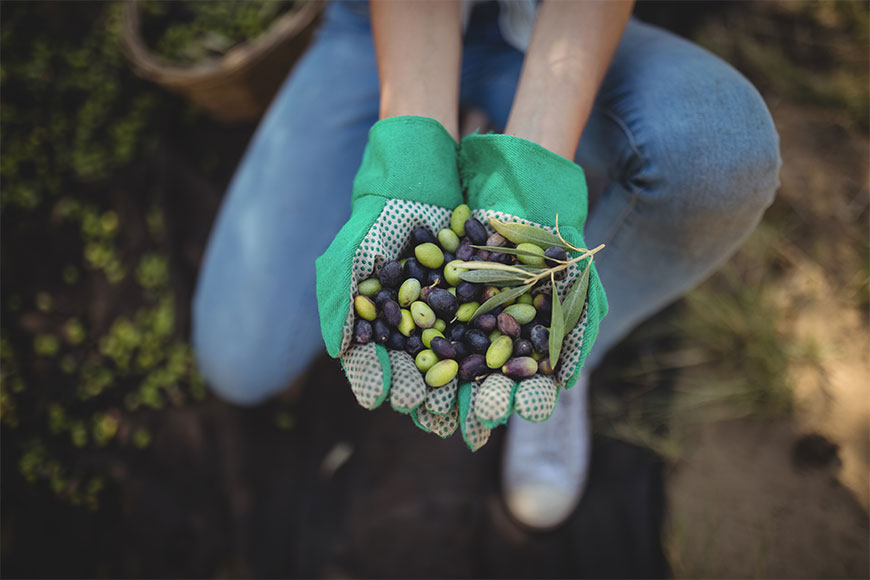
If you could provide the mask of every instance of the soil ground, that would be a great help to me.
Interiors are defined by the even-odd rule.
[[[58,359],[34,352],[38,336],[63,333],[69,316],[82,319],[89,336],[81,345],[60,347],[84,361],[99,359],[115,321],[149,305],[135,283],[109,284],[102,270],[83,268],[79,283],[61,282],[62,265],[82,262],[82,233],[59,217],[58,205],[33,211],[3,209],[3,341],[15,349],[17,370],[29,386],[4,401],[0,551],[3,577],[497,577],[868,578],[870,557],[870,435],[868,293],[868,151],[865,92],[850,101],[850,82],[866,92],[866,45],[862,35],[857,54],[834,10],[851,3],[758,2],[744,4],[642,3],[639,12],[718,51],[761,88],[781,134],[783,187],[759,230],[721,274],[698,290],[724,303],[735,293],[721,288],[729,276],[758,290],[765,303],[750,304],[742,316],[770,321],[775,350],[742,358],[727,352],[711,365],[685,352],[712,353],[691,325],[691,296],[646,323],[609,356],[592,377],[597,429],[587,494],[567,525],[555,533],[531,535],[510,520],[501,502],[498,477],[501,434],[472,456],[457,437],[445,442],[423,434],[389,409],[366,413],[355,405],[336,362],[319,359],[301,388],[252,409],[235,408],[208,395],[154,408],[127,409],[124,394],[136,392],[141,376],[122,377],[109,393],[82,402],[75,398],[76,378],[58,370]],[[70,194],[112,210],[120,222],[116,251],[132,272],[144,250],[168,255],[168,289],[174,297],[175,336],[183,342],[189,332],[189,300],[211,221],[254,126],[225,127],[201,118],[191,123],[185,103],[169,98],[148,120],[159,137],[159,148],[115,170],[106,180],[64,183]],[[48,428],[54,400],[89,420],[94,411],[120,418],[111,443],[71,445],[68,430]],[[728,393],[723,376],[743,387],[739,406],[711,419],[686,403],[694,393]],[[33,20],[26,34],[53,25],[74,36],[104,4],[93,3],[86,12],[60,4],[51,9],[55,21]],[[21,466],[36,441],[64,460],[62,470],[28,482]],[[71,503],[69,492],[95,472],[106,480],[95,511]],[[156,202],[165,218],[156,243],[144,218]],[[4,110],[9,111],[17,86],[4,76]],[[740,340],[765,345],[754,326]],[[4,155],[9,155],[10,123],[4,115]],[[50,292],[54,305],[39,307],[40,292]],[[711,327],[716,335],[735,331],[723,323]],[[746,397],[746,384],[768,397]],[[151,435],[141,446],[133,443],[140,431]],[[152,90],[126,77],[137,93]],[[4,390],[12,375],[4,357]],[[16,422],[6,421],[13,399]]]

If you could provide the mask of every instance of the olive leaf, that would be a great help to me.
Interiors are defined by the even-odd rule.
[[[486,250],[492,252],[521,256],[528,256],[532,257],[543,258],[542,254],[538,254],[526,250],[522,250],[515,248],[488,246],[480,246],[472,245],[472,248]],[[551,260],[553,258],[547,258]]]
[[[532,243],[544,249],[555,246],[565,249],[567,251],[575,251],[575,248],[565,243],[556,235],[537,227],[524,224],[502,222],[494,218],[490,218],[489,223],[497,232],[510,241],[516,244],[525,243]]]
[[[549,355],[551,368],[555,368],[558,361],[565,333],[565,319],[563,315],[563,310],[556,289],[554,280],[553,285],[551,319],[549,335]]]
[[[472,316],[470,320],[474,320],[478,316],[486,313],[501,305],[526,293],[532,288],[533,284],[526,284],[526,285],[505,290],[489,299],[479,306]]]
[[[530,274],[540,274],[545,272],[549,272],[552,268],[548,268],[533,266],[522,265],[518,265],[514,267]]]
[[[516,266],[512,266],[494,262],[487,262],[482,260],[480,261],[465,261],[454,264],[456,267],[468,270],[497,270],[507,272],[512,272],[520,274],[526,274],[525,270]]]
[[[564,333],[567,335],[577,324],[582,314],[585,305],[589,282],[592,260],[590,260],[587,264],[580,276],[574,283],[564,300]]]
[[[500,284],[513,285],[526,283],[527,276],[522,274],[493,270],[485,270],[481,269],[462,272],[457,274],[460,279],[470,282],[486,284],[496,286]]]

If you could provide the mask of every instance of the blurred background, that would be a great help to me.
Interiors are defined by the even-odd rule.
[[[775,0],[760,2],[641,2],[637,15],[696,41],[740,69],[762,91],[779,129],[783,161],[779,196],[752,237],[719,273],[630,335],[593,376],[594,446],[590,488],[573,519],[560,531],[532,536],[511,523],[499,501],[499,435],[473,456],[457,437],[445,442],[423,434],[388,409],[366,412],[356,406],[336,362],[323,358],[310,372],[303,388],[251,409],[236,408],[213,397],[195,371],[188,337],[191,296],[205,242],[224,190],[266,104],[315,29],[320,5],[298,2],[1,2],[0,7],[0,177],[2,181],[0,309],[0,421],[2,425],[1,572],[4,577],[485,577],[867,578],[870,573],[870,365],[870,251],[868,171],[870,3],[858,1]]]

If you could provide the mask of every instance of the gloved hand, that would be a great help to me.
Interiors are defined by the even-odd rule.
[[[420,117],[394,117],[377,122],[370,131],[369,140],[353,186],[351,216],[324,254],[316,260],[317,296],[322,333],[329,355],[340,358],[358,403],[365,408],[374,409],[388,398],[393,408],[404,413],[412,413],[427,403],[438,413],[427,424],[429,429],[445,437],[453,433],[458,423],[458,410],[450,393],[456,391],[456,381],[438,389],[427,387],[411,356],[405,352],[389,351],[382,345],[373,343],[358,345],[352,343],[354,313],[351,299],[357,292],[357,283],[373,275],[385,262],[397,258],[415,228],[423,225],[436,232],[448,223],[451,210],[462,202],[457,162],[457,144],[441,124],[432,119]]]
[[[553,231],[558,213],[559,231],[565,240],[576,247],[586,248],[582,234],[587,215],[588,199],[584,173],[578,165],[529,141],[501,134],[475,134],[463,138],[460,149],[460,173],[468,204],[474,216],[489,228],[488,218],[494,217],[502,221],[527,223]],[[571,388],[577,380],[584,361],[597,337],[598,327],[608,308],[603,288],[593,262],[590,271],[586,307],[577,326],[565,337],[560,357],[561,365],[559,372],[553,376],[540,375],[517,382],[495,372],[480,383],[464,383],[459,386],[459,419],[463,437],[473,451],[485,444],[492,428],[507,421],[514,410],[525,419],[536,422],[545,420],[551,415],[561,388]],[[566,277],[555,284],[562,299],[582,272],[587,261],[583,260],[571,266]]]

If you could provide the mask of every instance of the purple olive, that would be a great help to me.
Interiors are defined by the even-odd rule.
[[[365,344],[371,341],[373,337],[373,329],[371,324],[369,321],[362,319],[356,319],[354,326],[354,341],[358,344]]]
[[[538,370],[538,364],[533,357],[516,357],[508,360],[502,367],[502,372],[509,377],[516,379],[528,378],[534,376]]]
[[[472,354],[460,360],[459,371],[460,378],[464,381],[470,381],[483,376],[490,372],[483,354]]]
[[[521,329],[520,325],[513,316],[504,312],[497,316],[497,325],[499,330],[504,334],[513,338],[518,338],[520,335]]]

